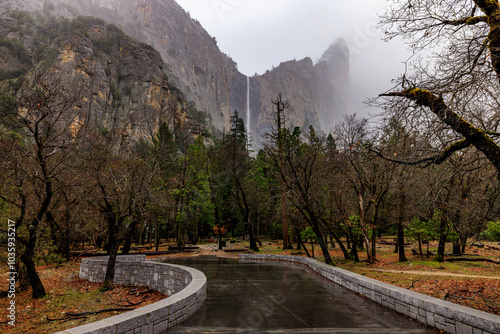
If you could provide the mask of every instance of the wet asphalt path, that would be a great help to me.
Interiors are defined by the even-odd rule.
[[[397,334],[410,333],[438,333],[438,331],[428,328],[409,318],[398,314],[369,300],[359,296],[329,281],[304,267],[287,263],[240,263],[234,259],[224,259],[211,256],[194,257],[173,259],[166,262],[189,266],[204,272],[208,280],[207,291],[207,298],[203,306],[189,319],[177,327],[170,329],[167,333],[350,333]]]

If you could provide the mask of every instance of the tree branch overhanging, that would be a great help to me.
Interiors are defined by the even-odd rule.
[[[401,97],[406,98],[414,102],[419,106],[429,108],[441,121],[449,126],[456,132],[460,134],[465,138],[465,142],[458,142],[457,145],[452,145],[451,150],[455,149],[455,151],[467,142],[475,147],[479,150],[492,162],[496,169],[500,172],[500,146],[489,136],[487,132],[476,127],[464,119],[449,107],[445,102],[442,97],[437,96],[427,90],[416,88],[412,88],[399,92],[392,92],[379,95],[386,97]]]
[[[477,16],[473,17],[469,17],[461,19],[455,20],[446,20],[442,21],[443,24],[448,25],[458,26],[461,25],[475,25],[479,23],[487,23],[487,16]]]
[[[471,146],[471,141],[464,139],[453,143],[448,146],[445,150],[434,156],[414,161],[406,161],[394,159],[384,156],[381,151],[375,150],[370,147],[370,151],[374,153],[379,157],[385,160],[396,163],[400,164],[409,165],[424,165],[425,168],[433,164],[437,165],[441,164],[449,158],[454,153],[464,149]]]

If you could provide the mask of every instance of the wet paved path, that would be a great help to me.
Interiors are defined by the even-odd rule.
[[[167,262],[190,266],[202,271],[208,279],[207,298],[203,307],[194,315],[182,324],[168,331],[168,333],[372,333],[376,334],[407,333],[439,333],[412,320],[348,291],[303,267],[287,263],[238,263],[238,260],[217,258],[213,256],[196,257],[172,259]]]

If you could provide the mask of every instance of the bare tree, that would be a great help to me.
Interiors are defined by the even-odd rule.
[[[272,131],[270,135],[271,140],[275,141],[278,151],[279,163],[283,166],[283,152],[285,148],[284,133],[287,131],[286,124],[285,110],[289,107],[288,101],[284,100],[281,94],[279,94],[276,99],[271,102],[275,108],[275,112],[273,116]],[[289,238],[289,231],[288,224],[286,186],[284,182],[282,182],[282,191],[280,204],[281,214],[281,219],[283,234],[283,249],[291,249],[292,247]]]
[[[327,207],[322,189],[325,185],[325,165],[322,160],[324,156],[324,145],[326,140],[325,136],[317,136],[311,125],[308,133],[302,136],[300,131],[297,127],[292,131],[283,128],[281,132],[282,148],[275,144],[266,146],[267,160],[268,164],[272,166],[278,177],[284,185],[286,190],[287,198],[300,213],[302,217],[313,230],[320,246],[326,263],[332,265],[332,260],[329,253],[327,244],[323,235],[321,224],[326,221]]]
[[[88,190],[88,202],[99,214],[106,224],[107,232],[107,241],[105,247],[109,255],[105,279],[100,291],[106,291],[114,288],[114,270],[116,259],[120,245],[125,240],[130,224],[134,224],[134,217],[141,214],[144,204],[151,192],[150,186],[154,184],[152,179],[154,175],[147,163],[136,152],[113,154],[110,143],[96,135],[93,139],[88,137],[87,146],[82,148],[82,173],[86,174]]]
[[[234,114],[231,118],[233,124],[230,135],[226,139],[221,148],[227,165],[229,176],[231,177],[234,187],[233,193],[239,210],[243,214],[244,225],[248,231],[250,242],[250,248],[254,251],[259,251],[255,236],[254,224],[251,221],[251,204],[250,199],[251,185],[249,181],[250,170],[252,162],[247,149],[248,145],[247,142],[248,140],[243,121],[235,110]]]
[[[356,115],[350,116],[346,116],[346,120],[338,125],[335,129],[336,141],[339,145],[340,153],[339,167],[341,172],[348,181],[350,186],[356,195],[357,201],[357,209],[359,217],[359,222],[366,248],[368,261],[372,263],[376,260],[376,235],[375,231],[379,224],[379,211],[384,199],[389,191],[394,175],[395,164],[388,162],[373,155],[368,149],[376,139],[369,134],[368,124],[366,119],[358,119]],[[366,216],[371,210],[371,217]]]
[[[15,226],[18,230],[22,225],[28,229],[27,238],[18,238],[26,246],[20,257],[25,266],[33,291],[33,298],[42,298],[46,293],[35,267],[34,258],[38,235],[38,228],[46,219],[54,199],[62,189],[68,186],[63,180],[62,176],[67,170],[67,154],[71,154],[70,148],[76,141],[74,128],[79,126],[78,121],[79,109],[74,107],[81,89],[71,90],[63,84],[60,77],[52,72],[42,77],[35,69],[28,76],[22,87],[17,93],[16,108],[2,109],[2,125],[7,129],[14,129],[19,136],[17,143],[13,140],[13,145],[7,160],[7,168],[11,171],[9,177],[16,189],[16,193],[12,198],[3,198],[19,210],[19,217]]]
[[[441,163],[457,152],[471,146],[482,152],[496,169],[500,171],[500,147],[498,143],[500,120],[498,116],[499,105],[500,55],[500,8],[498,0],[422,1],[411,0],[403,2],[394,1],[387,12],[381,19],[381,24],[386,30],[387,38],[402,37],[409,44],[414,53],[413,59],[407,62],[408,71],[397,80],[397,86],[390,92],[380,95],[387,98],[382,104],[390,115],[420,134],[427,142],[427,151],[421,151],[419,158],[411,161],[391,159],[400,162],[418,164]]]

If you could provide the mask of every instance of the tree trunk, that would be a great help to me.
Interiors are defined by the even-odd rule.
[[[404,238],[404,228],[403,223],[404,219],[404,215],[403,211],[406,204],[406,196],[404,186],[402,183],[399,186],[400,199],[398,205],[398,237],[397,242],[398,246],[399,262],[406,262],[407,260],[405,253]]]
[[[311,227],[316,235],[318,242],[323,253],[324,258],[326,264],[333,264],[333,262],[330,256],[328,248],[328,245],[325,243],[323,235],[320,230],[317,221],[312,221]]]
[[[356,245],[357,243],[358,250],[365,250],[365,244],[364,240],[365,240],[363,235],[360,236],[359,235],[356,241]]]
[[[216,198],[215,188],[214,188],[212,176],[210,173],[210,169],[207,167],[206,171],[208,176],[208,180],[210,192],[210,201],[214,208],[215,224],[219,229],[218,235],[219,239],[218,249],[222,251],[222,234],[221,230],[222,226],[220,218],[219,207]]]
[[[64,257],[67,262],[70,258],[70,245],[69,228],[64,228],[56,222],[54,217],[50,211],[46,211],[46,216],[51,232],[51,236],[55,244],[57,245],[59,253]],[[67,220],[63,226],[67,226],[69,223]],[[57,235],[57,231],[59,231],[60,236]]]
[[[61,241],[61,253],[66,260],[67,262],[70,258],[70,235],[69,230],[67,227],[63,232],[63,237]]]
[[[352,258],[348,251],[349,250],[345,247],[337,234],[333,234],[334,237],[342,251],[345,259],[347,260],[351,260]]]
[[[375,262],[374,254],[373,256],[371,243],[368,235],[368,231],[365,224],[365,220],[364,203],[363,195],[360,193],[358,193],[358,209],[360,220],[360,224],[363,236],[363,239],[366,245],[366,248],[367,260],[370,264]],[[363,242],[360,243],[363,244]]]
[[[300,233],[296,227],[294,228],[297,242],[297,245],[296,250],[300,250],[302,246],[301,243],[301,238]]]
[[[398,246],[399,262],[406,262],[407,260],[405,253],[404,236],[404,229],[403,224],[402,222],[398,222]]]
[[[36,247],[37,235],[37,227],[40,222],[47,211],[48,206],[52,197],[52,193],[50,183],[47,187],[47,195],[37,215],[33,220],[29,226],[28,236],[28,241],[25,245],[25,249],[24,253],[20,257],[21,261],[24,263],[27,271],[27,275],[29,279],[32,289],[32,297],[35,299],[43,298],[46,294],[43,284],[36,270],[36,267],[33,259]]]
[[[357,249],[357,244],[354,240],[352,243],[351,253],[350,251],[350,257],[354,259],[355,262],[360,262],[360,261]]]
[[[121,224],[118,220],[113,208],[107,201],[106,203],[101,209],[106,218],[108,227],[108,239],[107,243],[109,248],[108,252],[109,258],[107,266],[106,271],[105,279],[100,289],[101,292],[112,290],[114,287],[114,281],[115,265],[116,259],[120,244],[119,233],[118,229]]]
[[[306,256],[310,258],[311,256],[307,248],[303,242],[301,238],[300,233],[296,227],[295,229],[297,237],[297,241],[298,245],[297,250],[301,250],[300,249],[301,246],[304,250],[306,254]]]
[[[220,227],[219,230],[219,235],[218,233],[219,238],[219,242],[218,249],[221,250],[223,249],[222,240],[222,233]]]
[[[420,236],[417,236],[417,238],[419,250],[420,257],[423,258],[423,255],[422,244]]]
[[[376,259],[376,242],[377,234],[379,234],[379,229],[375,227],[380,225],[379,224],[378,220],[379,216],[379,211],[382,199],[385,195],[383,195],[387,192],[385,192],[379,196],[378,200],[374,200],[374,208],[372,222],[372,227],[373,225],[372,232],[372,254],[374,259]]]
[[[158,251],[159,247],[160,239],[160,224],[158,219],[156,219],[155,230],[155,251]]]
[[[109,255],[109,259],[107,265],[105,279],[100,289],[101,292],[105,292],[114,289],[114,281],[115,267],[118,250],[119,246],[119,242],[113,241],[111,246],[110,248],[111,250]]]
[[[257,224],[255,230],[255,235],[256,235],[255,237],[258,244],[260,243],[260,222],[258,214],[257,215]]]
[[[147,234],[147,241],[148,247],[151,243],[151,226],[150,222],[148,222],[147,229],[146,228]],[[179,227],[179,222],[177,225],[178,229]]]
[[[139,223],[137,219],[134,219],[130,224],[127,229],[127,231],[124,238],[124,243],[121,254],[126,255],[124,254],[129,254],[132,243],[133,237],[134,237],[134,233],[138,224]]]
[[[376,258],[376,228],[372,228],[371,245],[372,249],[371,251],[374,261]]]
[[[455,241],[454,243],[453,241],[453,250],[452,255],[455,256],[462,256],[461,248],[462,248],[460,243],[459,241]]]
[[[347,249],[344,245],[338,234],[336,232],[332,227],[331,225],[327,225],[327,227],[330,233],[330,236],[334,238],[341,249],[346,260],[350,260],[353,259],[349,253],[348,251],[349,245],[349,233],[347,233],[346,237]]]
[[[333,250],[336,246],[336,245],[332,235],[330,235],[330,244]]]
[[[447,235],[445,234],[440,234],[440,236],[438,246],[437,253],[434,258],[434,261],[440,262],[444,262],[444,256],[446,241]]]
[[[145,238],[147,223],[145,222],[144,221],[141,225],[140,229],[139,240],[139,245],[141,245],[141,246],[145,244]]]
[[[37,299],[45,297],[46,293],[42,282],[36,270],[35,264],[33,260],[33,249],[27,246],[25,252],[19,257],[24,264],[26,268],[28,277],[32,288],[32,298]],[[31,230],[30,233],[31,235]]]
[[[446,220],[442,217],[441,216],[439,227],[439,241],[438,246],[437,253],[434,258],[434,261],[440,262],[444,262],[444,255],[446,243],[447,236],[446,229]]]
[[[249,223],[248,226],[248,230],[250,242],[250,249],[251,249],[256,252],[260,251],[254,235],[253,224]]]
[[[306,256],[310,258],[312,257],[303,241],[301,240],[300,239],[300,244],[304,250],[306,254]]]
[[[288,225],[288,221],[286,192],[286,188],[284,183],[282,184],[283,192],[281,200],[281,215],[283,234],[283,250],[289,249],[293,249],[293,248],[290,242],[289,236]]]
[[[250,245],[250,249],[251,249],[256,252],[260,251],[259,250],[258,244],[257,244],[254,232],[254,227],[252,222],[251,221],[251,211],[249,205],[247,201],[247,198],[243,188],[241,184],[237,181],[238,188],[240,193],[241,193],[241,200],[243,203],[241,209],[243,209],[245,217],[245,225],[247,226],[248,230]],[[245,240],[245,237],[243,237],[243,240]]]
[[[354,259],[355,262],[360,262],[359,257],[357,249],[357,244],[356,239],[353,235],[352,230],[350,226],[348,226],[348,232],[350,236],[352,245],[351,250],[349,256],[350,258]]]

